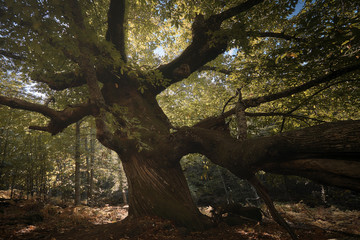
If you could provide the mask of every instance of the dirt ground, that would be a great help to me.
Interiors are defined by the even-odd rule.
[[[222,222],[217,227],[201,232],[190,232],[183,228],[176,227],[169,221],[148,217],[137,219],[125,219],[127,215],[127,206],[107,206],[100,208],[92,208],[85,206],[76,207],[47,204],[30,200],[23,200],[17,201],[0,199],[0,240],[31,239],[70,240],[102,240],[111,239],[122,240],[129,239],[133,240],[152,239],[166,240],[171,239],[203,240],[234,239],[264,239],[275,240],[290,239],[287,233],[273,221],[267,217],[260,223],[249,222],[238,226],[229,226]],[[360,211],[341,211],[334,207],[325,208],[321,207],[315,208],[310,208],[303,204],[276,204],[277,208],[293,228],[300,239],[309,240],[351,240],[360,239]],[[209,214],[209,208],[201,208],[205,214]]]

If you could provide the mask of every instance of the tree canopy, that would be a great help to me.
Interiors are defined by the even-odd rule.
[[[130,215],[156,215],[172,219],[182,225],[198,225],[200,221],[192,220],[196,214],[179,163],[181,158],[190,153],[201,153],[213,162],[228,169],[240,178],[250,179],[259,170],[276,173],[303,176],[323,183],[360,191],[360,123],[359,119],[360,99],[359,71],[360,67],[360,36],[359,3],[355,1],[318,0],[314,1],[283,0],[181,1],[71,0],[42,1],[38,0],[16,1],[0,0],[0,35],[1,87],[0,104],[34,112],[46,117],[49,121],[31,124],[30,128],[56,134],[87,116],[95,118],[98,139],[103,145],[117,152],[123,161],[130,188]],[[32,99],[23,94],[15,94],[19,86],[35,89],[42,99]],[[49,99],[55,99],[55,104],[49,105]],[[181,189],[178,193],[173,192],[174,188]]]

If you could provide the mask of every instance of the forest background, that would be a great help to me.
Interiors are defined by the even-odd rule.
[[[44,200],[56,196],[64,203],[71,199],[77,204],[130,203],[130,211],[133,216],[156,215],[170,219],[181,225],[202,229],[207,225],[190,199],[201,205],[235,202],[246,202],[257,195],[248,182],[235,177],[229,171],[250,183],[266,199],[262,184],[268,188],[275,199],[297,202],[302,200],[310,204],[339,204],[346,197],[348,207],[357,207],[356,193],[350,190],[358,190],[359,120],[359,6],[357,2],[333,1],[234,1],[224,2],[128,1],[55,1],[49,4],[45,1],[14,2],[1,0],[1,63],[0,188],[10,190],[11,197],[37,197]],[[303,176],[322,183],[350,189],[343,191],[314,183],[298,177],[269,175],[269,172]],[[306,197],[299,197],[297,193],[304,193]],[[127,183],[121,162],[127,174]]]

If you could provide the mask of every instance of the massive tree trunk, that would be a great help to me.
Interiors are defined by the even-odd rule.
[[[181,168],[179,163],[171,164],[161,164],[157,161],[152,159],[148,159],[140,153],[136,153],[122,163],[127,176],[129,187],[129,216],[137,217],[142,216],[160,216],[166,219],[171,219],[178,225],[185,226],[191,229],[205,229],[207,221],[206,217],[202,216],[193,202],[189,189]]]
[[[126,106],[128,118],[136,118],[141,127],[132,125],[132,134],[137,133],[137,141],[126,141],[125,149],[118,145],[110,145],[119,155],[123,162],[129,185],[130,194],[129,203],[130,207],[129,216],[155,215],[172,220],[179,225],[199,229],[205,228],[207,222],[201,216],[191,198],[189,190],[179,164],[181,157],[189,153],[202,153],[215,163],[228,169],[241,178],[249,179],[259,170],[302,176],[328,184],[360,191],[360,179],[359,145],[360,127],[360,121],[352,121],[324,124],[268,137],[239,140],[233,137],[226,131],[214,129],[212,124],[217,124],[217,120],[211,119],[206,124],[200,123],[192,127],[184,127],[170,133],[170,126],[165,116],[155,101],[148,101],[147,97],[142,95],[137,91],[129,91],[132,96],[131,100],[122,98],[117,94],[107,95],[106,100],[117,101],[112,105]],[[145,147],[139,148],[139,142]],[[104,139],[100,136],[100,140]]]
[[[193,229],[203,229],[209,224],[209,220],[205,217],[201,215],[193,201],[185,178],[179,163],[182,155],[181,151],[174,149],[177,143],[172,141],[170,131],[171,126],[167,118],[156,101],[154,95],[147,94],[143,94],[139,91],[137,85],[133,86],[134,80],[133,81],[123,82],[122,88],[117,88],[113,81],[106,81],[102,90],[107,105],[111,107],[112,115],[117,127],[113,135],[100,129],[98,124],[97,135],[98,139],[105,145],[111,148],[117,152],[123,164],[129,187],[129,217],[152,216],[159,216],[164,218],[173,220],[176,224]],[[115,83],[120,82],[117,79]]]

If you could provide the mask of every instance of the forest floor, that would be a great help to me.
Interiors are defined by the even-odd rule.
[[[288,234],[272,220],[266,217],[261,223],[247,223],[236,226],[229,226],[222,222],[217,227],[201,232],[189,232],[185,229],[176,227],[169,221],[147,217],[134,220],[124,219],[127,215],[127,207],[113,206],[107,206],[99,208],[92,208],[85,206],[75,207],[67,206],[59,206],[28,200],[13,201],[0,198],[0,240],[33,239],[66,240],[72,239],[81,240],[99,240],[114,239],[119,240],[132,239],[146,240],[157,239],[163,240],[174,239],[202,240],[237,239],[259,239],[276,240],[289,239]],[[351,240],[360,239],[360,211],[342,211],[334,207],[323,208],[325,207],[310,208],[301,203],[295,204],[281,204],[277,203],[276,207],[291,225],[300,239],[309,240],[336,240]],[[202,212],[209,213],[209,208],[202,208]]]

